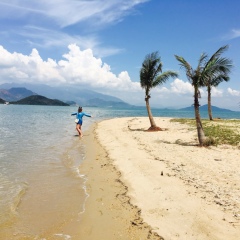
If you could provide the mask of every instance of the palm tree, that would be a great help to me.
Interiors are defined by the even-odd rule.
[[[199,88],[203,86],[204,86],[203,78],[202,78],[204,62],[207,57],[207,55],[206,54],[202,54],[199,59],[197,68],[194,71],[193,69],[189,63],[182,57],[175,55],[176,59],[180,62],[180,66],[184,68],[186,72],[186,75],[188,79],[192,85],[194,89],[194,102],[195,116],[197,129],[199,144],[200,142],[200,146],[203,146],[205,140],[205,136],[202,125],[199,109],[199,103],[200,93]]]
[[[150,97],[150,90],[155,87],[166,82],[170,77],[176,77],[179,75],[178,74],[172,71],[167,71],[162,73],[162,64],[161,59],[158,52],[157,51],[151,53],[147,55],[146,56],[142,64],[142,66],[140,72],[140,83],[142,88],[145,89],[145,96],[146,106],[151,126],[148,130],[151,131],[157,131],[161,130],[161,128],[157,126],[152,115],[150,106],[149,101]]]
[[[205,86],[209,79],[225,79],[226,73],[228,73],[226,63],[227,63],[226,59],[219,57],[222,52],[225,48],[221,48],[207,61],[208,56],[204,53],[200,56],[197,67],[195,71],[188,62],[182,57],[175,55],[176,59],[180,62],[180,66],[181,66],[185,69],[187,77],[194,89],[194,104],[196,124],[197,128],[198,138],[200,146],[206,145],[206,138],[203,129],[199,109],[199,103],[200,93],[199,88]]]
[[[207,69],[212,69],[212,66],[216,65],[217,63],[218,67],[214,66],[215,71],[214,73],[210,73],[208,79],[206,79],[205,86],[207,87],[208,99],[208,110],[209,120],[213,120],[212,114],[211,103],[211,93],[212,87],[217,87],[221,82],[225,81],[229,81],[229,74],[232,67],[232,61],[226,58],[220,58],[220,56],[224,51],[228,49],[228,45],[225,45],[217,50],[212,56],[207,63],[205,67]]]

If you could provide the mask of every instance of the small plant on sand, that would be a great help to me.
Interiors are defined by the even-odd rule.
[[[206,137],[204,141],[204,146],[209,147],[207,146],[216,145],[216,142],[214,138],[212,137]]]

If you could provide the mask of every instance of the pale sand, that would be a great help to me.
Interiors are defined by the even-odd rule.
[[[216,147],[204,148],[197,147],[196,129],[179,123],[170,122],[170,118],[155,118],[157,125],[165,129],[165,131],[155,132],[146,132],[149,126],[149,119],[138,117],[106,120],[97,124],[96,129],[89,131],[95,133],[95,137],[90,133],[82,139],[87,145],[87,157],[80,170],[87,175],[87,190],[90,195],[86,203],[86,212],[82,215],[81,228],[77,235],[86,240],[96,239],[113,240],[121,239],[125,240],[132,239],[137,240],[154,239],[219,240],[223,239],[234,240],[240,239],[240,174],[239,170],[240,152],[239,148],[225,145]]]
[[[240,173],[239,169],[240,151],[238,147],[224,146],[201,148],[196,146],[197,141],[196,129],[179,123],[170,122],[170,118],[155,118],[157,125],[165,129],[165,131],[153,132],[146,132],[149,126],[149,118],[127,118],[106,120],[98,123],[96,131],[97,138],[103,147],[107,151],[108,161],[102,164],[102,168],[108,168],[108,165],[113,163],[121,174],[120,179],[128,189],[127,194],[130,198],[130,203],[141,209],[140,215],[147,224],[151,226],[154,231],[165,239],[185,239],[204,240],[225,239],[232,240],[240,239]],[[101,187],[104,192],[105,184],[98,183]],[[132,238],[136,239],[147,239],[145,238]],[[98,174],[102,174],[101,169]]]

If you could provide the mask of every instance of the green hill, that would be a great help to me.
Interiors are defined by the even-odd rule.
[[[6,101],[0,98],[0,104],[4,104],[5,102]]]
[[[69,104],[67,104],[59,100],[55,99],[50,99],[40,95],[34,95],[27,97],[20,100],[19,101],[11,102],[11,104],[28,105],[40,105],[57,106],[69,106]]]

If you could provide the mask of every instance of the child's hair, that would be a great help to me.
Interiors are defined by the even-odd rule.
[[[78,112],[81,112],[82,111],[82,107],[79,107],[78,110]]]

